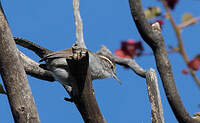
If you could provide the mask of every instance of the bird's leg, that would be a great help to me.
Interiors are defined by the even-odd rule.
[[[66,97],[64,97],[64,100],[72,103],[73,101],[74,103],[73,99],[72,88],[71,86],[67,86],[63,85],[63,86],[70,96],[70,98]]]
[[[70,98],[64,97],[64,100],[68,102],[72,102],[70,103],[74,102],[73,98]]]

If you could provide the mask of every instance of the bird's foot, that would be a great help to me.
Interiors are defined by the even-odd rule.
[[[84,57],[85,57],[88,51],[87,50],[87,49],[82,48],[72,47],[73,56],[72,54],[71,58],[74,60],[80,60]]]
[[[68,102],[72,102],[70,103],[74,102],[73,99],[74,98],[70,98],[64,97],[64,100]]]

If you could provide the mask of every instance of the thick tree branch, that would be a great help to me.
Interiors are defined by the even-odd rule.
[[[146,81],[148,92],[149,98],[151,105],[151,111],[152,117],[151,115],[152,123],[165,123],[163,114],[163,110],[162,106],[160,93],[158,85],[157,78],[155,70],[151,69],[149,69],[148,71],[147,69],[146,76]]]
[[[0,56],[0,70],[1,74],[6,90],[9,102],[15,122],[16,123],[38,123],[40,122],[36,107],[32,96],[31,90],[28,83],[25,72],[21,63],[18,55],[16,46],[12,38],[12,35],[10,31],[9,26],[6,19],[2,8],[0,4]]]
[[[149,46],[153,48],[157,46],[157,45],[160,41],[160,38],[162,38],[161,34],[157,33],[154,33],[154,32],[151,27],[150,25],[145,18],[145,16],[143,12],[143,10],[140,6],[140,1],[136,0],[134,2],[134,8],[131,7],[131,13],[134,18],[135,23],[137,23],[136,25],[140,34],[142,33],[141,37],[145,40],[148,45],[149,43]],[[129,0],[130,5],[133,6],[132,0],[131,1]]]
[[[156,62],[157,67],[163,84],[168,101],[177,119],[180,123],[199,123],[198,121],[193,119],[188,113],[185,109],[183,104],[178,93],[174,80],[174,77],[173,77],[171,65],[167,55],[166,49],[163,38],[161,34],[161,33],[153,31],[151,27],[148,23],[143,12],[142,6],[140,0],[129,0],[130,7],[132,16],[138,29],[138,30],[145,41],[145,42],[149,44],[153,51],[155,56]]]
[[[24,67],[25,72],[29,75],[36,78],[43,80],[50,81],[52,82],[55,81],[51,73],[50,72],[50,71],[45,70],[40,67],[39,68],[39,64],[24,54],[20,51],[18,51],[19,56],[21,63]]]
[[[73,89],[77,89],[76,90],[72,92],[71,97],[73,100],[82,116],[82,117],[85,122],[86,123],[106,123],[106,122],[102,114],[101,113],[96,100],[94,90],[92,86],[92,81],[90,71],[88,65],[89,67],[89,56],[87,51],[85,58],[84,56],[82,59],[75,60],[77,59],[69,60],[67,60],[69,64],[70,70],[72,74],[75,79]]]
[[[20,51],[18,49],[19,60],[20,58],[21,63],[23,66],[26,73],[27,74],[31,76],[39,79],[44,80],[51,82],[55,81],[55,80],[50,72],[50,71],[42,69],[43,68],[39,67],[39,64],[24,54]]]
[[[18,51],[19,57],[21,61],[22,65],[23,64],[25,71],[27,74],[39,79],[49,81],[55,81],[51,73],[50,72],[50,71],[42,69],[43,68],[39,67],[39,64],[24,54],[20,51]],[[32,51],[41,58],[47,54],[52,52],[54,52],[50,50],[41,46],[30,41],[22,38],[17,37],[13,37],[14,40],[16,44],[17,44]]]

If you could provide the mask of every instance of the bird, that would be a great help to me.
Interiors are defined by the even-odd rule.
[[[69,48],[67,49],[55,52],[50,53],[44,56],[39,62],[45,61],[47,63],[45,64],[41,64],[40,67],[44,68],[50,71],[55,79],[55,80],[59,82],[66,88],[68,92],[71,92],[72,90],[72,86],[70,83],[70,81],[74,81],[74,78],[73,78],[71,73],[70,72],[68,64],[66,59],[71,59],[71,57],[73,54],[72,48]],[[120,80],[119,79],[116,75],[116,68],[114,60],[108,56],[104,55],[100,53],[95,53],[87,49],[85,50],[88,51],[89,57],[89,67],[91,72],[91,76],[92,80],[101,79],[112,77],[113,77],[121,84]]]
[[[73,81],[76,81],[70,72],[70,69],[68,64],[67,59],[71,59],[72,54],[73,56],[73,52],[72,48],[70,48],[63,50],[55,52],[43,47],[28,40],[18,37],[13,37],[16,43],[33,51],[42,59],[39,62],[45,61],[47,63],[38,65],[44,69],[49,71],[51,73],[55,80],[62,84],[69,94],[72,92],[72,87]],[[109,54],[103,54],[103,52],[99,52],[95,53],[83,47],[87,52],[88,50],[89,58],[89,66],[92,80],[101,79],[112,77],[114,77],[121,85],[121,83],[119,79],[116,75],[116,68],[114,60],[110,57],[108,56],[112,53],[110,51],[106,52]],[[72,47],[76,49],[75,47],[79,45],[78,43],[75,43]],[[104,47],[106,46],[102,46],[102,48]]]

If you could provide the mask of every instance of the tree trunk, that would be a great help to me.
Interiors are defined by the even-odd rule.
[[[9,28],[9,26],[6,19],[0,2],[0,54],[0,70],[3,81],[6,89],[9,102],[11,108],[15,123],[38,123],[40,122],[38,114],[36,108],[28,82],[23,66],[20,61],[19,58],[16,46]]]

